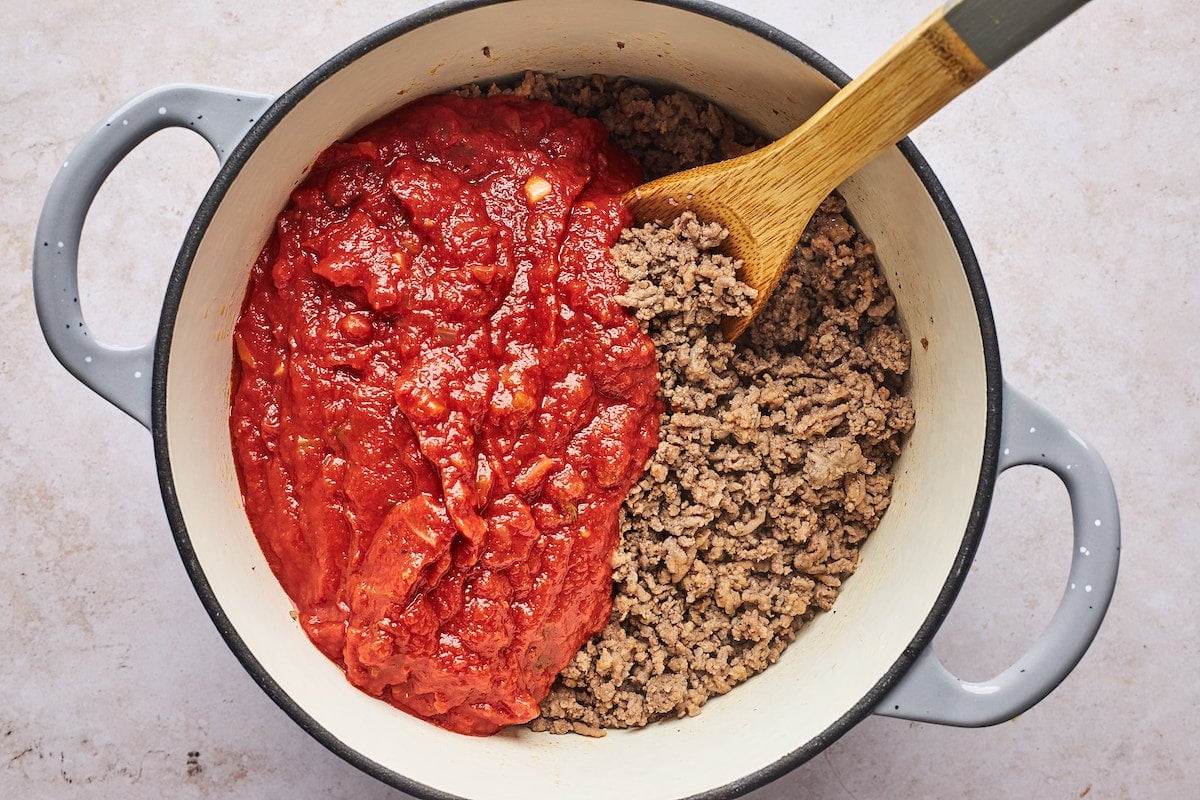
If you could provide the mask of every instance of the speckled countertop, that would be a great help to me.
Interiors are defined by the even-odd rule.
[[[989,729],[963,730],[871,717],[792,774],[749,796],[753,798],[1181,798],[1200,790],[1200,591],[1194,578],[1200,559],[1200,456],[1200,267],[1200,143],[1195,134],[1200,115],[1200,23],[1189,0],[1137,4],[1096,0],[917,131],[913,137],[950,193],[978,252],[995,312],[1006,377],[1088,438],[1107,460],[1120,496],[1124,530],[1122,570],[1113,607],[1091,651],[1059,690],[1017,720]],[[402,796],[340,760],[297,728],[257,687],[228,651],[190,588],[163,514],[148,433],[70,377],[44,346],[33,312],[29,267],[37,216],[51,179],[80,135],[108,112],[144,89],[170,82],[193,82],[280,93],[345,45],[422,5],[415,2],[108,2],[3,0],[0,54],[0,315],[7,343],[0,363],[0,798],[202,797],[261,798]],[[152,336],[166,278],[185,228],[216,166],[200,139],[169,130],[140,147],[102,190],[84,233],[82,289],[94,330],[129,345]],[[936,640],[941,658],[966,678],[983,678],[1012,662],[1048,621],[1062,592],[1070,551],[1066,494],[1049,473],[1026,467],[1004,474],[972,576]],[[930,1],[739,0],[734,5],[802,39],[853,75],[929,12]]]

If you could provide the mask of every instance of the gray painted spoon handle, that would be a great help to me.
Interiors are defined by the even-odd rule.
[[[945,4],[944,18],[964,42],[989,69],[994,69],[1085,4],[1088,0],[951,0]]]

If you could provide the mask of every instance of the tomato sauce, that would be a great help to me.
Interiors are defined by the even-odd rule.
[[[654,345],[612,297],[624,289],[608,250],[630,218],[619,196],[641,178],[638,163],[611,144],[601,126],[550,105],[517,98],[435,97],[418,100],[325,151],[290,199],[255,265],[236,333],[230,431],[248,518],[271,567],[297,608],[299,622],[312,641],[362,690],[450,730],[481,735],[534,718],[554,679],[586,639],[604,627],[611,608],[611,557],[617,544],[619,507],[657,445],[659,405]]]

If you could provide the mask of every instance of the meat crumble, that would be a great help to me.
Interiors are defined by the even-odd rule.
[[[561,106],[579,116],[595,118],[603,124],[616,144],[639,160],[647,180],[677,171],[743,154],[763,145],[767,141],[710,102],[681,91],[655,91],[626,78],[597,75],[562,78],[542,73],[527,72],[516,85],[467,86],[458,91],[465,95],[512,94]]]

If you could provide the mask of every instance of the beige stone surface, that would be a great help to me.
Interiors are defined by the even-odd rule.
[[[784,779],[749,795],[757,800],[792,798],[1182,798],[1200,790],[1200,591],[1197,586],[1200,461],[1200,321],[1200,144],[1195,135],[1200,116],[1200,25],[1189,0],[1135,4],[1096,0],[913,134],[963,218],[979,256],[993,304],[1007,379],[1070,423],[1105,456],[1119,492],[1124,528],[1123,564],[1114,604],[1093,648],[1059,690],[1017,720],[988,729],[964,730],[872,717]],[[191,589],[161,507],[149,434],[65,373],[44,345],[33,310],[30,263],[39,208],[57,170],[85,130],[139,91],[165,83],[193,82],[271,93],[283,91],[338,50],[422,4],[414,2],[90,2],[0,0],[0,317],[5,341],[0,368],[0,798],[398,797],[305,735],[262,693],[229,653]],[[200,139],[175,130],[154,137],[119,166],[100,194],[83,236],[82,298],[95,331],[109,340],[132,344],[152,337],[173,255],[217,163]],[[1049,619],[1063,590],[1071,546],[1065,493],[1050,473],[1026,467],[1003,476],[973,572],[937,640],[938,653],[965,678],[987,678],[1019,656]],[[853,75],[932,10],[932,1],[740,0],[732,4],[805,41]]]

